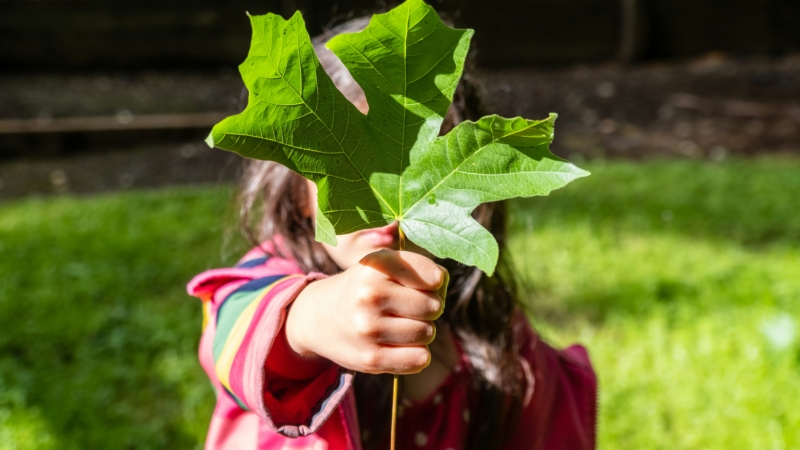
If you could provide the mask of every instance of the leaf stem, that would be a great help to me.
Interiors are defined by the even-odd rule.
[[[390,450],[395,450],[396,433],[397,411],[399,376],[398,374],[394,374],[393,379],[393,388],[392,407],[391,430]],[[405,235],[401,227],[398,227],[399,239],[399,250],[405,250]]]
[[[396,433],[397,409],[398,394],[399,376],[398,374],[394,374],[393,381],[392,417],[391,422],[391,437],[390,450],[395,450]]]

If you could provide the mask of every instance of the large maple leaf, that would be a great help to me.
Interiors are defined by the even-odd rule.
[[[336,88],[317,59],[300,13],[287,21],[277,15],[251,16],[253,34],[249,55],[239,69],[249,92],[248,106],[242,113],[227,118],[213,128],[208,144],[248,157],[279,162],[316,183],[318,190],[317,240],[335,244],[337,235],[385,225],[397,221],[408,239],[439,257],[451,258],[493,273],[499,252],[495,238],[470,216],[480,203],[522,196],[544,195],[588,173],[550,153],[555,115],[537,121],[489,116],[474,122],[463,122],[443,137],[437,136],[460,79],[473,30],[446,27],[433,9],[420,0],[410,0],[384,14],[375,15],[363,32],[335,36],[327,45],[345,65],[365,92],[370,112],[362,115]]]

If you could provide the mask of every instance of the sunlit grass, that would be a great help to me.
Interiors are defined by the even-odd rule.
[[[511,247],[525,284],[535,324],[552,340],[562,345],[578,340],[588,346],[601,380],[600,444],[604,448],[705,449],[800,448],[800,366],[800,239],[798,235],[798,205],[793,193],[800,193],[800,164],[763,161],[710,166],[689,163],[611,164],[594,166],[595,175],[547,198],[521,201],[516,204],[527,213],[518,215]],[[687,196],[685,189],[703,193]],[[763,195],[747,195],[760,190]]]
[[[800,276],[800,160],[738,160],[716,165],[685,162],[594,162],[585,165],[593,174],[548,197],[514,202],[512,249],[536,327],[557,345],[580,341],[588,346],[601,380],[600,436],[602,448],[738,449],[800,447]],[[185,294],[184,285],[198,271],[230,263],[244,247],[223,242],[231,211],[228,188],[183,188],[79,198],[30,199],[0,205],[0,449],[191,448],[201,445],[213,405],[211,388],[195,359],[201,318],[199,304]]]
[[[184,285],[194,273],[221,264],[221,242],[229,195],[222,189],[175,189],[161,192],[132,193],[86,198],[32,199],[0,206],[0,419],[0,449],[47,448],[67,449],[106,448],[192,448],[204,439],[213,404],[213,393],[195,358],[201,322],[199,303],[185,294]]]

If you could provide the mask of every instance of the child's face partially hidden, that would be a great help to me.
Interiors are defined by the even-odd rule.
[[[337,235],[338,245],[334,246],[322,243],[324,247],[333,260],[341,269],[345,270],[355,265],[366,255],[382,249],[399,250],[399,239],[398,222],[383,227],[363,230],[343,235]],[[316,186],[313,182],[307,180],[310,197],[308,205],[317,205]],[[306,213],[316,219],[316,208],[310,208]]]
[[[384,227],[358,231],[354,233],[336,235],[338,244],[334,246],[323,243],[322,245],[333,260],[342,270],[346,270],[355,265],[365,256],[382,249],[398,250],[400,245],[399,227],[397,221]],[[305,180],[308,184],[309,200],[308,205],[317,205],[317,186],[309,180]],[[406,250],[432,258],[431,254],[410,242],[406,241]],[[316,220],[316,207],[310,207],[306,214]]]
[[[399,250],[399,239],[398,222],[383,227],[365,230],[343,235],[337,235],[338,246],[322,244],[332,259],[341,269],[346,270],[356,264],[365,256],[376,251],[384,249]],[[307,179],[310,200],[307,205],[317,205],[317,192],[316,185]],[[406,246],[408,250],[432,258],[430,253],[408,242]],[[369,107],[365,100],[353,102],[357,109],[364,114],[368,113]],[[316,219],[316,207],[311,207],[310,211],[306,211],[306,215]]]

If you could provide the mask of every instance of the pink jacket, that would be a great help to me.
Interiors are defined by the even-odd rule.
[[[354,373],[332,363],[320,373],[309,374],[287,351],[282,329],[288,307],[306,284],[325,275],[303,273],[293,261],[265,254],[261,249],[254,249],[234,268],[209,270],[195,277],[188,285],[188,293],[203,300],[204,326],[199,352],[200,361],[216,389],[217,401],[205,447],[210,450],[289,449],[337,450],[362,450],[355,398],[351,389]],[[515,433],[503,448],[509,450],[594,449],[596,444],[597,381],[585,349],[576,345],[560,351],[548,346],[526,325],[520,360],[528,375],[528,395]],[[440,389],[440,393],[423,405],[418,405],[420,426],[428,426],[427,433],[399,433],[397,448],[464,449],[463,437],[469,421],[468,391],[470,368],[468,360],[462,357],[463,365],[454,368],[454,374]],[[414,408],[408,408],[405,426],[414,424]]]

